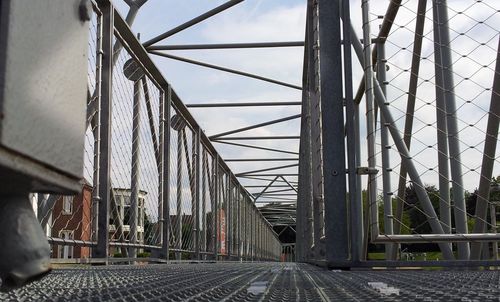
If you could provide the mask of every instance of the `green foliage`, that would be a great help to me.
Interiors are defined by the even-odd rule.
[[[427,221],[427,215],[423,210],[418,199],[414,185],[411,185],[406,188],[405,196],[406,200],[405,209],[409,216],[410,226],[413,232],[423,234],[428,233],[432,233],[431,227]],[[436,187],[432,185],[425,186],[425,188],[429,196],[429,198],[436,213],[439,213],[439,191]]]
[[[157,233],[158,223],[152,223],[147,213],[144,213],[144,243],[148,245],[154,245],[156,244],[155,239],[155,234]]]
[[[137,256],[137,258],[146,258],[150,257],[151,253],[149,252],[141,252],[143,253],[138,253]]]

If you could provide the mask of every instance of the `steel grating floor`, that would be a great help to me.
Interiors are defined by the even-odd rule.
[[[500,301],[500,271],[349,271],[330,271],[305,264],[277,263],[199,263],[197,264],[169,264],[125,266],[91,267],[56,269],[46,277],[23,288],[0,294],[0,301],[295,301],[480,301]]]

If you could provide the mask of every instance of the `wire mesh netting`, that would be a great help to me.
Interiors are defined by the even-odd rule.
[[[429,222],[437,217],[444,232],[457,234],[472,233],[497,233],[496,217],[498,210],[498,187],[500,172],[498,148],[489,155],[484,143],[491,137],[496,145],[498,138],[497,133],[487,133],[488,120],[498,119],[498,112],[492,111],[491,103],[496,93],[493,84],[498,51],[500,15],[496,1],[448,1],[447,8],[439,1],[428,2],[424,1],[402,1],[388,37],[377,40],[377,32],[385,11],[381,7],[373,6],[369,22],[374,40],[372,46],[377,53],[375,68],[376,78],[386,96],[386,103],[396,123],[390,125],[379,116],[375,129],[376,141],[377,195],[376,200],[370,200],[371,210],[379,209],[378,227],[383,234],[429,234],[438,232]],[[408,169],[400,161],[403,155],[390,136],[390,127],[398,131],[408,147],[411,159],[416,168],[421,185],[407,175]],[[418,194],[418,186],[423,186],[429,197],[434,213],[426,207]],[[483,179],[485,157],[493,162],[491,179]],[[480,182],[485,182],[491,189],[488,197],[478,197]],[[478,215],[477,206],[484,201],[487,205],[488,216]],[[467,244],[459,244],[460,249],[468,250]],[[484,223],[485,229],[478,228],[477,223]],[[368,158],[366,152],[362,149],[362,158]],[[492,248],[493,253],[497,255],[497,248]],[[449,29],[449,42],[445,35]]]
[[[93,250],[102,246],[106,247],[107,258],[113,257],[122,262],[124,258],[157,257],[180,260],[191,259],[213,259],[243,256],[241,230],[245,212],[256,211],[255,205],[244,208],[240,205],[250,197],[236,180],[192,117],[170,87],[162,77],[150,74],[152,66],[146,67],[134,49],[133,43],[139,43],[127,29],[118,29],[115,22],[112,38],[111,76],[107,79],[103,62],[106,55],[104,20],[98,5],[94,4],[95,14],[91,17],[89,37],[87,127],[85,140],[84,167],[81,192],[75,196],[32,194],[33,205],[37,205],[38,217],[52,245],[52,257],[64,262],[74,258],[80,260],[93,257]],[[102,115],[103,109],[101,84],[106,82],[111,83],[109,106],[110,117]],[[277,238],[273,237],[271,227],[259,229],[260,234],[269,233],[268,245],[278,251]],[[110,147],[103,153],[101,136],[105,132],[109,135]],[[109,209],[105,215],[99,212],[102,208],[102,202],[109,204]],[[256,256],[255,249],[248,248],[244,256]],[[102,187],[109,188],[109,197],[103,192]],[[109,238],[103,246],[100,242],[101,238]],[[271,257],[271,248],[269,253],[258,257]],[[110,179],[101,179],[107,172]],[[108,221],[99,223],[104,216]],[[262,216],[253,216],[262,221]]]

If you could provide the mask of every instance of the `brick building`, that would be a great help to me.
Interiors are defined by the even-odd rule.
[[[91,222],[92,212],[91,214],[92,204],[92,187],[88,184],[84,184],[81,193],[75,196],[61,196],[55,203],[52,213],[52,235],[53,237],[71,240],[71,239],[87,241],[91,241],[91,235],[92,231]],[[86,258],[90,257],[90,247],[54,245],[52,251],[52,257],[65,259],[74,258]]]

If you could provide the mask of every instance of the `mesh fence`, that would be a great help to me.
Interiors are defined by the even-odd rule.
[[[403,1],[384,44],[379,42],[376,35],[384,13],[383,7],[371,6],[370,25],[374,42],[372,46],[378,50],[376,78],[386,95],[387,104],[395,121],[394,125],[404,139],[423,185],[429,196],[435,215],[424,206],[416,191],[419,184],[408,177],[406,168],[402,166],[401,155],[389,133],[389,125],[379,116],[376,126],[376,159],[378,172],[377,201],[364,201],[377,205],[379,212],[378,227],[382,233],[423,234],[436,233],[429,222],[437,216],[445,233],[497,233],[496,214],[498,210],[499,151],[495,148],[491,156],[485,154],[485,143],[488,137],[498,142],[497,133],[487,133],[488,120],[498,119],[498,112],[492,111],[490,105],[498,91],[493,85],[498,51],[500,15],[496,1],[451,1],[439,12],[440,1],[434,1],[435,7],[425,1]],[[478,201],[478,188],[483,180],[491,188],[489,196]],[[492,179],[483,179],[485,157],[493,162]],[[480,202],[487,202],[488,216],[477,215],[476,208]],[[482,230],[474,227],[479,221],[487,226]],[[449,30],[449,44],[443,33],[440,29]],[[443,14],[447,10],[448,18]]]
[[[81,192],[75,196],[63,196],[38,194],[32,195],[33,202],[38,204],[38,217],[45,229],[52,245],[52,257],[63,260],[93,258],[93,249],[99,249],[99,239],[107,231],[107,257],[113,257],[122,262],[127,258],[160,257],[174,260],[199,259],[233,259],[238,256],[267,258],[278,257],[278,240],[270,227],[258,229],[261,236],[268,232],[269,247],[273,246],[276,255],[272,255],[270,247],[266,255],[254,252],[258,243],[246,243],[246,252],[242,253],[243,239],[241,232],[243,220],[251,212],[256,221],[262,221],[264,217],[256,215],[256,206],[242,207],[249,197],[241,187],[189,113],[168,84],[164,86],[157,84],[167,82],[157,74],[151,76],[151,65],[147,68],[134,50],[133,43],[139,43],[127,29],[118,29],[114,24],[110,102],[111,113],[109,118],[101,115],[102,106],[100,91],[105,75],[101,69],[106,47],[102,41],[106,32],[99,6],[95,5],[95,13],[91,18],[89,34],[87,128],[85,140],[84,167]],[[108,131],[110,139],[109,161],[104,164],[100,136],[103,131]],[[109,211],[104,215],[98,212],[102,209],[100,202],[109,202]],[[99,196],[102,186],[108,186],[109,181],[109,197]],[[103,170],[110,173],[109,180],[101,179]],[[106,223],[98,223],[102,217],[109,217]],[[170,252],[165,255],[167,247]]]

